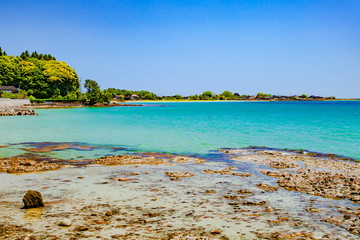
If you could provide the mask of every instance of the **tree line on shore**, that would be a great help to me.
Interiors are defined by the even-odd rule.
[[[308,96],[305,94],[298,96],[278,96],[269,94],[259,93],[253,96],[249,95],[242,95],[228,91],[224,91],[220,94],[215,94],[210,91],[205,91],[201,94],[197,94],[188,96],[175,95],[169,96],[158,96],[154,93],[147,91],[134,91],[122,89],[109,88],[102,91],[97,81],[89,79],[85,80],[84,85],[87,93],[81,93],[80,86],[80,80],[75,70],[66,63],[56,60],[56,58],[50,54],[40,54],[35,51],[31,53],[27,50],[23,52],[18,56],[8,56],[6,52],[0,47],[0,86],[14,86],[20,89],[19,93],[15,94],[8,92],[0,92],[0,97],[17,98],[28,98],[34,100],[39,99],[54,100],[81,101],[93,105],[97,103],[108,103],[113,99],[118,101],[133,100],[269,100],[273,99],[278,100],[296,100],[319,99],[324,98],[319,96]],[[336,97],[328,97],[332,99]]]
[[[51,54],[38,54],[36,51],[30,54],[28,51],[22,52],[20,56],[9,56],[0,47],[0,85],[10,86],[14,86],[21,89],[21,96],[26,96],[30,98],[64,98],[68,99],[77,98],[80,96],[80,82],[76,71],[65,62],[57,61]]]

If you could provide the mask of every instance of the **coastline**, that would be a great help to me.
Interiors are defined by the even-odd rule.
[[[360,167],[358,162],[344,161],[334,155],[318,155],[304,151],[277,150],[252,147],[239,149],[229,148],[219,149],[216,155],[206,156],[192,156],[156,153],[137,153],[129,155],[106,156],[84,162],[71,160],[39,159],[35,156],[8,158],[13,164],[3,164],[0,179],[4,183],[1,187],[0,218],[0,231],[4,232],[5,239],[9,239],[25,237],[37,239],[56,238],[169,239],[239,239],[249,240],[254,239],[360,239],[360,225],[357,221],[360,196],[356,189],[360,189]],[[82,151],[91,151],[94,146],[66,143],[28,145],[27,151],[38,154],[75,149]],[[21,197],[29,188],[41,192],[45,203],[44,208],[22,209]],[[66,220],[70,221],[70,225],[66,227],[58,225]],[[52,169],[46,166],[47,162],[54,165]],[[30,168],[28,173],[20,172]]]
[[[198,103],[205,102],[203,103],[214,102],[273,102],[306,102],[329,101],[333,102],[340,101],[359,101],[360,99],[332,99],[310,100],[277,100],[256,99],[252,100],[137,100],[117,101],[113,101],[104,104],[100,103],[91,106],[78,102],[51,102],[51,101],[44,103],[35,103],[23,105],[20,110],[21,113],[17,114],[4,114],[1,116],[26,115],[38,115],[36,114],[22,114],[22,112],[27,112],[26,108],[27,109],[46,109],[69,108],[73,108],[96,107],[127,107],[144,106],[143,103]]]
[[[264,100],[259,99],[253,100],[127,100],[122,103],[152,103],[171,102],[315,102],[320,101],[318,102],[327,101],[332,101],[330,102],[337,101],[360,101],[360,97],[359,99],[332,99],[312,100]]]

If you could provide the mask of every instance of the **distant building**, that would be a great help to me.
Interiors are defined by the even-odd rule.
[[[0,92],[4,92],[19,93],[20,91],[20,89],[13,86],[0,86]]]
[[[136,100],[140,98],[138,95],[134,94],[133,94],[130,96],[130,100]]]

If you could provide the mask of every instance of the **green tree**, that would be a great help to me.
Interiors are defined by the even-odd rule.
[[[30,58],[30,55],[28,51],[26,49],[26,51],[21,53],[20,57],[25,60],[28,58]]]
[[[223,95],[225,99],[229,100],[234,99],[234,96],[232,92],[228,91],[224,91],[222,94],[222,97]]]
[[[256,95],[256,98],[262,99],[273,96],[271,94],[259,93]]]
[[[35,57],[38,53],[34,52],[30,55],[27,50],[18,57],[10,56],[0,56],[0,82],[4,85],[13,85],[27,91],[28,95],[31,95],[37,98],[62,98],[69,94],[73,96],[79,94],[80,81],[74,69],[70,67],[67,63],[54,60],[41,60]]]
[[[210,91],[205,91],[201,94],[203,95],[200,95],[201,100],[208,100],[212,99],[213,95],[214,94]]]
[[[33,53],[32,51],[31,57],[33,58],[37,58],[37,60],[39,56],[37,52],[35,50]]]
[[[99,102],[100,102],[101,96],[101,91],[100,87],[96,81],[90,79],[86,79],[84,85],[87,91],[86,93],[86,97],[85,97],[87,101],[91,105],[93,105]]]

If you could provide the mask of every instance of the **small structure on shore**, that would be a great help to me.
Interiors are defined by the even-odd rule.
[[[133,94],[130,96],[130,100],[137,100],[141,98],[138,96],[139,95]]]
[[[15,87],[16,86],[0,86],[0,92],[4,92],[19,93],[20,91],[20,89]]]

